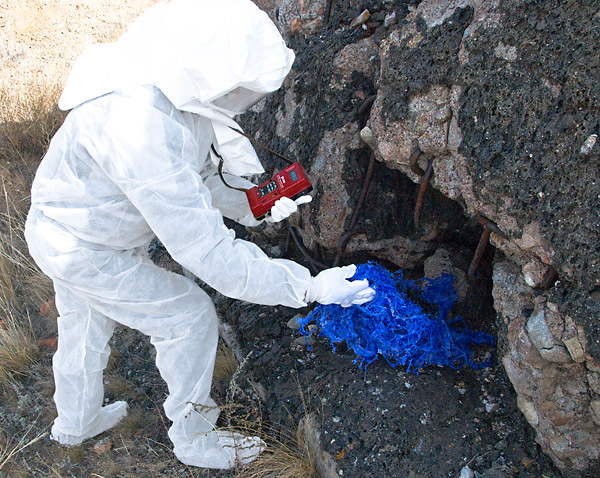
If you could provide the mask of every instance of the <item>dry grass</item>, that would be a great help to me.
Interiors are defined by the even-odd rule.
[[[0,471],[19,453],[25,449],[38,441],[46,435],[46,433],[42,433],[31,439],[28,438],[31,429],[15,444],[11,439],[7,438],[4,434],[0,434]]]
[[[307,443],[299,427],[296,432],[279,434],[280,438],[269,436],[264,437],[268,448],[254,461],[242,468],[236,475],[240,478],[318,478],[315,453]],[[273,431],[270,435],[277,435]]]
[[[50,280],[44,276],[29,256],[24,238],[25,213],[27,204],[22,201],[18,193],[22,190],[21,177],[15,177],[11,169],[4,167],[0,192],[4,197],[0,212],[0,384],[4,384],[25,372],[38,359],[39,351],[35,343],[34,334],[28,309],[32,305],[36,308],[52,296],[52,288]]]
[[[6,250],[4,243],[0,243],[0,300],[6,303],[10,302],[14,294],[14,286],[15,268],[13,263],[6,258]]]
[[[239,365],[233,350],[220,340],[218,346],[215,361],[213,376],[214,381],[219,383],[228,383],[234,375],[238,369]]]
[[[60,85],[34,81],[17,89],[11,84],[0,85],[0,133],[4,144],[0,145],[0,159],[9,160],[15,157],[22,158],[28,155],[41,156],[46,149],[51,138],[64,120],[65,114],[58,109],[57,103],[60,92]]]
[[[296,430],[268,427],[263,424],[262,402],[264,393],[259,386],[243,373],[249,357],[248,355],[236,368],[230,376],[226,402],[221,408],[224,419],[224,429],[250,436],[260,436],[267,444],[267,449],[254,461],[247,465],[236,470],[236,478],[317,478],[315,451],[310,446],[305,439],[305,433],[299,425]],[[233,351],[224,345],[220,352],[228,355],[230,367],[238,363],[234,356]],[[306,406],[304,395],[300,389],[303,402]]]
[[[118,424],[118,429],[122,436],[129,437],[134,436],[137,432],[143,428],[145,421],[145,416],[140,410],[134,409],[129,411],[127,416]]]
[[[39,350],[35,344],[33,332],[28,316],[26,321],[17,319],[8,304],[1,302],[0,309],[3,313],[3,318],[0,324],[0,384],[3,384],[26,371],[26,369],[37,362]]]
[[[2,192],[4,196],[4,212],[0,214],[0,272],[3,276],[0,280],[0,299],[9,304],[17,305],[19,295],[27,298],[27,302],[34,304],[38,307],[54,295],[51,281],[40,270],[28,254],[28,250],[24,238],[24,232],[26,216],[23,205],[18,203],[9,193],[11,187],[5,175],[2,179]]]

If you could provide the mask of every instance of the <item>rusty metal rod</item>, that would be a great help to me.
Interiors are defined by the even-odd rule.
[[[474,276],[476,270],[489,242],[490,235],[492,231],[487,224],[484,226],[484,230],[482,234],[469,268],[468,271],[467,276],[469,280],[472,280]]]
[[[489,219],[482,215],[478,218],[477,223],[482,225],[491,229],[491,231],[499,235],[505,239],[509,239],[509,236],[501,230],[500,230],[496,224]]]
[[[360,195],[352,216],[348,227],[346,231],[342,236],[338,244],[337,253],[332,267],[336,267],[338,266],[345,251],[348,242],[352,236],[351,233],[355,226],[364,201],[368,192],[372,177],[375,163],[375,155],[372,151]]]
[[[421,177],[426,173],[420,167],[417,162],[421,155],[423,151],[418,147],[420,146],[416,146],[411,153],[409,160],[409,166],[412,172],[416,174]]]
[[[372,95],[365,99],[363,103],[358,110],[356,116],[359,117],[369,112],[373,105],[377,97],[376,93],[375,95]]]
[[[415,229],[418,229],[420,216],[423,207],[425,195],[429,182],[433,174],[433,161],[430,161],[426,171],[422,178],[415,207],[414,214],[414,225]]]

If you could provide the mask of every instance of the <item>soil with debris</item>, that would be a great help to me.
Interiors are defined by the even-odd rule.
[[[262,408],[265,420],[284,427],[296,425],[305,414],[315,413],[319,418],[322,448],[335,460],[338,476],[419,477],[458,477],[463,467],[468,466],[483,477],[562,477],[535,443],[533,432],[518,409],[512,388],[501,364],[496,361],[492,367],[480,370],[431,367],[410,373],[401,367],[394,368],[381,359],[362,369],[354,361],[355,355],[341,344],[334,353],[328,340],[314,332],[308,339],[296,330],[295,317],[304,316],[310,309],[299,311],[282,307],[271,308],[231,300],[217,294],[215,300],[220,316],[238,331],[241,348],[247,359],[243,372],[259,384],[264,393]],[[495,318],[491,296],[485,293],[485,283],[477,292],[478,298],[460,307],[460,312],[468,325],[477,330],[493,330]],[[265,249],[274,252],[282,248],[264,243]],[[483,358],[490,350],[480,350],[478,355]]]

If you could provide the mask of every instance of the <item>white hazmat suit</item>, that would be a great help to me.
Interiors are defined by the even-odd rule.
[[[313,279],[307,269],[293,261],[268,258],[257,246],[237,238],[223,223],[223,215],[248,226],[257,225],[243,193],[226,188],[217,176],[211,143],[223,157],[227,182],[239,187],[252,185],[239,176],[263,172],[250,142],[228,127],[240,128],[231,118],[280,87],[295,58],[268,17],[249,0],[175,0],[152,7],[136,21],[118,42],[91,47],[75,63],[58,106],[72,110],[56,134],[35,176],[25,235],[33,258],[55,284],[59,336],[58,349],[53,359],[57,415],[50,437],[63,444],[75,445],[114,426],[126,415],[127,405],[121,401],[103,407],[103,373],[110,352],[109,343],[116,322],[148,334],[156,350],[156,364],[170,391],[163,407],[172,424],[168,432],[177,457],[186,464],[212,468],[229,468],[254,459],[265,445],[260,439],[214,430],[219,410],[209,395],[218,336],[218,320],[212,301],[192,280],[157,267],[146,254],[149,243],[156,235],[178,263],[225,296],[261,304],[301,307],[312,301],[348,305],[369,301],[374,293],[365,281],[347,281],[355,267],[328,269]],[[287,204],[279,219],[295,210]]]

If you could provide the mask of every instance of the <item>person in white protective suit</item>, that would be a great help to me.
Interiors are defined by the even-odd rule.
[[[260,304],[302,307],[313,301],[349,306],[370,301],[374,294],[367,281],[349,281],[356,267],[331,268],[313,277],[306,268],[292,261],[267,257],[256,245],[239,239],[223,224],[223,215],[247,226],[257,225],[243,193],[226,188],[218,176],[211,144],[224,159],[225,180],[238,187],[252,186],[243,176],[264,171],[249,141],[229,127],[239,128],[232,118],[280,87],[295,58],[268,17],[249,0],[175,0],[155,5],[137,19],[118,42],[90,47],[74,64],[58,106],[71,112],[53,139],[34,179],[25,235],[33,258],[53,281],[56,294],[59,340],[53,362],[57,415],[50,437],[63,445],[75,445],[116,425],[128,413],[125,401],[104,406],[102,374],[110,354],[109,342],[116,322],[148,334],[156,350],[156,364],[170,391],[163,407],[172,424],[168,432],[177,458],[188,465],[225,469],[253,460],[265,446],[261,439],[214,429],[219,410],[209,396],[218,337],[218,319],[211,299],[193,280],[157,267],[146,254],[155,235],[179,264],[225,296]],[[272,208],[270,221],[280,221],[298,209],[294,201],[282,199]]]

